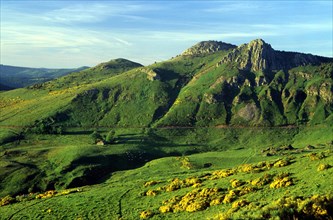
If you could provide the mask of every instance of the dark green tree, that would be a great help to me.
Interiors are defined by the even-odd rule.
[[[90,136],[94,143],[95,142],[96,143],[97,142],[104,139],[102,137],[97,131],[94,131],[94,132],[90,134]]]
[[[115,132],[116,131],[112,130],[111,131],[110,130],[106,136],[106,139],[105,139],[107,143],[114,143],[116,139]]]

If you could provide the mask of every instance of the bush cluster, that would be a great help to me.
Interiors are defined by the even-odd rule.
[[[181,197],[173,197],[172,199],[164,201],[162,206],[158,209],[161,213],[172,212],[177,212],[184,211],[191,212],[200,211],[205,209],[212,205],[215,205],[220,204],[215,201],[221,201],[222,199],[223,198],[219,188],[206,188],[202,189],[196,189],[188,193]]]
[[[286,187],[290,186],[294,184],[293,181],[293,180],[289,175],[288,173],[283,173],[275,177],[273,181],[270,185],[270,188],[277,188]]]
[[[304,197],[284,197],[265,207],[264,208],[264,213],[267,217],[271,217],[272,213],[274,213],[282,219],[330,219],[333,214],[333,199],[332,195],[315,195],[306,198]],[[274,210],[274,212],[271,211]]]
[[[147,219],[153,216],[155,214],[150,210],[145,210],[147,211],[142,211],[140,214],[140,218],[143,219]]]
[[[0,206],[4,206],[15,202],[15,199],[9,195],[6,196],[0,199]]]

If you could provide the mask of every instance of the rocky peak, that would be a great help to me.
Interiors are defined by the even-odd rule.
[[[204,41],[200,42],[184,51],[181,55],[185,56],[188,55],[195,55],[213,53],[222,50],[228,50],[237,47],[234,45],[218,41],[214,41],[210,40],[211,41]]]
[[[229,62],[233,62],[237,63],[239,68],[242,69],[256,71],[264,71],[271,68],[275,66],[275,52],[271,45],[267,43],[261,39],[256,39],[247,44],[244,44],[236,48],[231,52],[221,61],[222,63]]]
[[[223,58],[219,64],[226,63],[236,63],[239,69],[257,72],[255,71],[260,71],[264,72],[272,70],[285,70],[296,67],[302,65],[302,66],[311,64],[316,65],[322,62],[329,62],[329,59],[309,54],[297,53],[291,52],[277,51],[272,48],[270,44],[261,39],[256,39],[247,44],[241,45],[233,50]]]

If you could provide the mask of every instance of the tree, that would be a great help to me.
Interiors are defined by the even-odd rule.
[[[103,140],[102,136],[96,131],[94,131],[90,136],[94,142],[96,142],[100,140]]]
[[[116,138],[115,136],[115,132],[116,131],[112,130],[110,131],[109,131],[107,135],[105,140],[106,140],[107,143],[114,143]]]

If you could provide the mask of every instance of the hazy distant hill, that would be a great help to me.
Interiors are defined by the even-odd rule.
[[[3,86],[0,87],[1,90],[7,90],[11,88],[19,88],[51,80],[58,77],[63,76],[70,73],[82,70],[89,67],[82,67],[74,69],[58,69],[38,68],[18,67],[14,66],[4,65],[0,64],[0,82]]]

